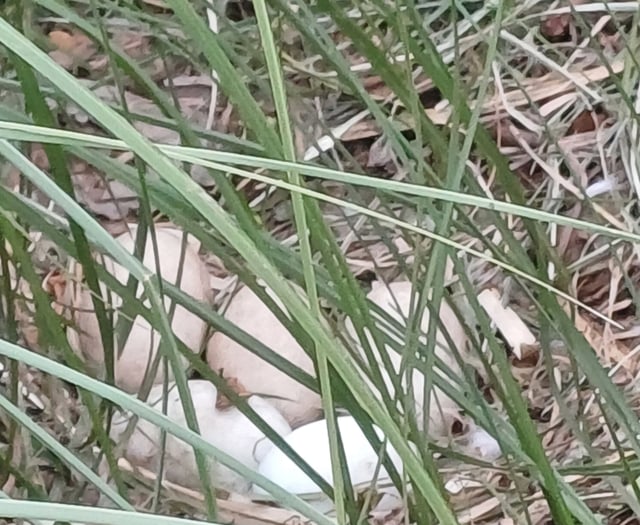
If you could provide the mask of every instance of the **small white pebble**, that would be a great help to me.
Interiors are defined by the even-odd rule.
[[[445,490],[454,495],[459,493],[463,490],[462,484],[459,480],[455,479],[446,482],[445,486]]]
[[[36,407],[40,410],[45,410],[45,406],[41,399],[35,394],[33,393],[28,393],[26,397],[28,401],[29,401]]]
[[[608,179],[597,181],[589,185],[585,190],[586,195],[590,198],[592,198],[603,194],[612,192],[614,190],[614,186],[612,181]]]
[[[317,140],[317,145],[321,151],[314,145],[308,148],[305,152],[303,159],[306,161],[314,160],[316,158],[323,152],[325,152],[334,147],[335,143],[334,138],[328,135],[325,135]]]

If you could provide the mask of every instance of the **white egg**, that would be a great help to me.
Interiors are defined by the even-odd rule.
[[[371,482],[374,478],[379,461],[378,453],[374,450],[355,420],[350,416],[336,418],[337,419],[351,481],[353,485]],[[333,480],[327,422],[323,419],[297,428],[285,438],[286,443],[297,453],[324,479],[333,486]],[[274,447],[260,463],[258,472],[287,491],[296,494],[309,494],[321,491],[318,485],[310,478],[287,456],[278,448]],[[387,444],[387,451],[395,467],[401,472],[401,461],[395,450]],[[380,465],[377,480],[389,479],[387,471]],[[265,494],[264,490],[254,485],[253,491],[257,494]],[[376,433],[381,440],[384,434],[376,427]]]
[[[152,271],[159,272],[163,279],[175,285],[180,277],[179,286],[182,291],[201,302],[208,302],[210,294],[209,275],[198,254],[199,242],[190,236],[186,247],[182,251],[182,231],[172,228],[156,227],[156,237],[159,256],[159,268],[156,263],[151,235],[147,234],[143,262]],[[154,361],[161,337],[144,318],[137,317],[132,324],[129,336],[115,365],[115,381],[118,386],[131,393],[138,392],[143,381],[148,364]],[[89,290],[85,287],[74,301],[74,319],[77,330],[68,330],[69,342],[85,359],[90,370],[98,376],[104,376],[104,352],[97,319]],[[181,306],[176,306],[171,325],[174,334],[195,354],[200,351],[207,324]],[[129,272],[110,258],[104,258],[105,269],[123,284],[129,279]],[[118,236],[117,241],[130,252],[134,253],[137,225],[130,225],[131,232]],[[118,309],[122,304],[122,299],[101,285],[102,294],[108,306]],[[163,367],[161,363],[153,383],[163,382]],[[172,301],[166,296],[164,305],[168,313]],[[142,295],[143,288],[139,283],[137,291],[138,298]],[[187,359],[181,358],[182,365],[186,371]],[[144,303],[147,307],[150,303],[145,299]],[[180,256],[184,250],[183,262]]]
[[[386,312],[389,316],[404,326],[411,310],[412,296],[412,283],[408,281],[393,282],[388,285],[375,281],[367,298]],[[435,387],[430,391],[429,420],[429,432],[433,437],[449,435],[450,425],[459,412],[459,406],[439,389]],[[467,345],[467,337],[459,320],[449,305],[443,300],[440,307],[440,317],[456,349],[463,354]],[[436,336],[436,354],[456,375],[461,376],[461,371],[442,331],[439,328]],[[423,412],[425,379],[423,373],[416,368],[411,375],[414,394],[416,415],[419,425],[423,425]],[[389,373],[383,369],[383,363],[380,353],[376,349],[373,339],[369,335],[369,342],[378,360],[387,389],[393,395],[392,383]],[[386,350],[396,375],[400,370],[402,355],[388,346]],[[396,335],[391,327],[379,320],[379,329],[387,333],[389,337],[401,343],[403,339]],[[425,310],[420,323],[420,331],[427,332],[430,318],[428,309]],[[353,339],[358,339],[351,319],[347,319],[346,325],[347,331]],[[426,337],[420,337],[421,346],[426,344]],[[359,349],[364,357],[364,350],[358,345]]]
[[[293,427],[295,427],[318,418],[321,413],[321,399],[319,395],[251,352],[222,333],[215,333],[209,342],[207,352],[207,360],[210,367],[226,376],[237,378],[247,391],[260,395],[269,396],[270,400],[279,410]],[[250,288],[243,286],[231,300],[225,313],[225,318],[255,338],[282,357],[311,375],[315,374],[312,360],[277,318]],[[277,305],[282,305],[272,293],[268,291]]]
[[[474,424],[472,424],[466,436],[466,445],[462,447],[464,453],[473,457],[479,457],[486,461],[494,461],[502,456],[502,451],[499,442],[484,429]]]
[[[205,440],[253,470],[257,469],[259,460],[268,454],[273,445],[259,429],[235,407],[216,409],[217,390],[213,384],[203,380],[193,380],[188,382],[201,435]],[[192,446],[167,433],[165,452],[164,472],[166,480],[191,488],[200,488],[201,484]],[[133,434],[124,442],[124,455],[132,464],[154,471],[158,469],[161,457],[160,442],[161,432],[159,428],[145,420],[139,419]],[[212,485],[231,492],[248,493],[251,483],[235,472],[212,459],[209,471]],[[286,436],[291,432],[291,428],[279,412],[266,400],[253,396],[248,399],[248,403],[279,435]],[[171,382],[167,396],[167,416],[181,426],[188,427],[177,387]],[[116,442],[120,442],[130,417],[119,414],[113,421],[110,436]],[[163,385],[155,385],[149,394],[148,403],[161,413],[163,402]]]

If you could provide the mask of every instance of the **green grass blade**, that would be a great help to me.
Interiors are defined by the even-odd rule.
[[[186,158],[211,161],[221,164],[241,165],[278,171],[294,171],[304,176],[351,185],[382,190],[420,198],[430,198],[452,202],[543,222],[566,226],[630,242],[640,242],[640,234],[602,225],[597,223],[545,211],[533,207],[451,190],[399,181],[387,180],[345,171],[340,171],[302,163],[294,163],[286,161],[204,149],[156,144],[158,148],[172,158]],[[46,128],[25,124],[0,120],[0,136],[8,140],[25,140],[29,138],[39,141],[108,149],[129,150],[129,146],[123,141],[88,135],[70,131]],[[275,179],[264,174],[265,179]]]
[[[0,512],[4,516],[16,519],[36,519],[45,520],[49,523],[57,522],[88,523],[99,525],[118,525],[122,524],[133,525],[200,525],[202,521],[146,514],[76,505],[0,499]]]
[[[347,524],[346,508],[345,483],[343,477],[344,467],[340,452],[339,435],[335,414],[333,396],[327,358],[319,341],[315,340],[314,347],[323,406],[326,420],[333,478],[333,492],[338,524]],[[258,0],[254,5],[256,10],[257,20],[271,82],[280,132],[280,137],[284,150],[284,159],[295,163],[296,157],[289,117],[286,93],[277,51],[270,25],[270,20],[264,0]],[[309,239],[310,233],[307,222],[305,202],[301,194],[295,192],[292,196],[294,220],[301,252],[306,294],[313,313],[316,319],[322,319],[318,298],[316,280],[313,267],[313,256]],[[287,172],[287,179],[292,185],[299,186],[303,184],[299,175],[295,172]],[[354,508],[352,514],[358,511]]]

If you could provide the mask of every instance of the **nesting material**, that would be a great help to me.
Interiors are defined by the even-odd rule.
[[[375,280],[367,298],[386,312],[389,316],[404,326],[411,310],[412,292],[412,283],[408,281],[399,281],[387,285]],[[429,420],[429,433],[434,437],[448,436],[452,424],[460,410],[457,404],[437,387],[433,387],[430,393]],[[467,345],[467,337],[459,320],[449,305],[443,300],[440,306],[440,318],[458,352],[464,353]],[[462,374],[454,355],[442,331],[437,329],[435,353],[457,377]],[[423,412],[425,379],[422,372],[414,368],[411,378],[415,399],[416,416],[419,424],[423,425]],[[376,349],[373,339],[369,335],[369,343],[378,360],[379,365],[388,390],[393,393],[392,381],[388,372],[384,369],[380,351]],[[399,373],[402,360],[401,354],[387,346],[385,350],[394,369],[395,374]],[[388,323],[380,319],[379,328],[401,344],[402,340]],[[429,327],[430,312],[426,307],[420,325],[420,330],[426,334]],[[353,339],[357,338],[354,326],[348,318],[345,326]],[[426,338],[422,335],[419,339],[421,347],[426,344]],[[358,345],[360,351],[364,354],[364,350]],[[403,377],[402,385],[406,382]]]
[[[373,481],[376,474],[378,480],[390,479],[388,473],[380,463],[379,454],[373,448],[352,416],[336,418],[344,448],[348,469],[352,484],[357,485]],[[324,479],[333,486],[331,459],[327,421],[323,419],[297,428],[285,438],[286,443]],[[273,447],[260,463],[258,472],[291,493],[298,494],[313,494],[320,491],[318,485],[310,478],[287,456],[279,448]],[[401,472],[402,463],[397,453],[391,446],[387,444],[387,452],[396,469]],[[260,487],[254,486],[254,494],[266,494]],[[383,439],[383,431],[374,427],[378,438]]]
[[[183,232],[174,228],[156,227],[155,231],[160,263],[158,270],[151,235],[147,234],[143,262],[152,271],[159,272],[163,279],[175,285],[179,282],[179,288],[199,302],[208,302],[210,293],[209,275],[198,254],[199,242],[190,235],[183,251]],[[147,369],[153,361],[158,351],[160,336],[144,318],[138,316],[133,323],[127,340],[115,365],[115,381],[118,386],[131,393],[138,393]],[[85,286],[71,301],[74,307],[73,316],[77,330],[68,330],[69,342],[85,359],[90,370],[98,376],[104,376],[104,352],[97,319],[93,309],[90,292]],[[171,324],[174,334],[195,354],[200,351],[206,328],[205,322],[181,306],[176,306]],[[109,258],[104,258],[105,269],[124,285],[130,276],[129,272]],[[115,309],[114,324],[119,317],[117,311],[123,300],[101,284],[102,295],[106,305]],[[137,225],[130,225],[130,232],[116,237],[117,241],[130,252],[134,253]],[[161,363],[153,383],[162,383],[164,375]],[[165,308],[168,313],[172,301],[165,297]],[[138,284],[137,297],[142,296],[143,286]],[[181,363],[186,371],[188,361],[181,357]],[[149,301],[145,299],[144,304],[149,307]],[[170,370],[170,380],[174,376]]]
[[[191,380],[188,384],[195,410],[201,436],[205,440],[251,469],[256,470],[260,460],[267,456],[273,445],[258,428],[235,407],[216,409],[218,391],[213,384],[203,380]],[[113,421],[110,436],[117,443],[124,440],[124,457],[134,465],[155,471],[159,468],[161,454],[160,442],[161,430],[150,422],[139,419],[130,439],[124,434],[131,416],[118,414]],[[189,488],[200,488],[201,484],[192,446],[167,433],[166,438],[164,473],[166,480]],[[251,483],[236,473],[212,459],[209,470],[212,485],[220,489],[238,493],[248,493]],[[253,395],[247,402],[279,435],[286,436],[291,432],[291,428],[276,408],[267,401]],[[167,416],[179,425],[188,427],[177,387],[172,382],[167,393]],[[148,403],[161,413],[163,404],[163,385],[155,385],[149,394]]]
[[[235,377],[251,393],[267,396],[293,427],[315,420],[321,413],[321,399],[318,394],[291,378],[274,366],[268,363],[222,333],[215,333],[209,342],[207,352],[207,361],[211,368],[227,377]],[[310,374],[315,375],[313,362],[303,349],[277,318],[250,288],[244,286],[232,299],[225,313],[226,319],[258,340],[285,359]],[[282,307],[277,298],[269,293],[277,304]]]

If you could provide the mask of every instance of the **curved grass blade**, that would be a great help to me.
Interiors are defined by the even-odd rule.
[[[320,341],[314,340],[315,358],[328,434],[333,483],[333,494],[338,524],[347,524],[347,501],[351,504],[351,516],[357,516],[357,508],[352,498],[347,499],[345,487],[349,480],[348,472],[345,468],[344,450],[340,446],[340,433],[336,421],[331,383],[327,358]],[[270,20],[264,0],[257,0],[254,4],[256,11],[257,21],[263,46],[274,98],[284,156],[289,162],[295,162],[296,157],[289,117],[287,101],[278,53],[271,29]],[[292,199],[294,218],[301,254],[306,293],[312,312],[318,320],[322,318],[317,292],[317,288],[313,265],[313,256],[309,239],[310,233],[307,222],[305,201],[300,193],[292,193]],[[302,186],[302,181],[297,172],[287,172],[287,179],[291,185]]]
[[[430,198],[467,205],[537,221],[567,226],[617,239],[636,243],[640,242],[640,234],[541,210],[532,207],[445,189],[399,181],[383,179],[301,163],[294,163],[281,160],[196,148],[155,144],[159,149],[172,158],[181,159],[188,158],[192,161],[208,160],[222,164],[241,165],[278,171],[295,171],[302,175],[319,179],[403,194],[415,197]],[[123,141],[89,135],[71,131],[48,128],[0,120],[0,136],[8,140],[24,140],[56,143],[105,149],[130,150],[129,146]],[[260,175],[267,180],[273,181],[274,177]]]

